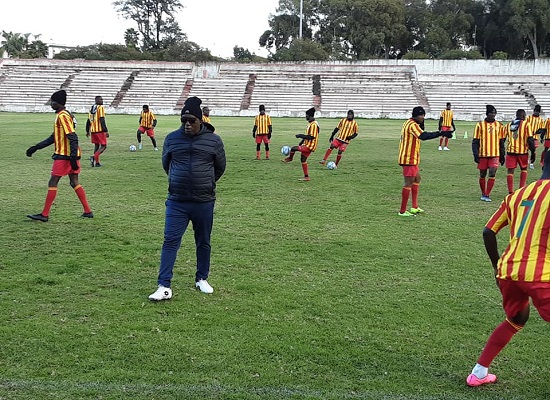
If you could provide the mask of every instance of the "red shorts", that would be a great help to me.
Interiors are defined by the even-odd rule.
[[[514,169],[519,165],[520,169],[527,169],[528,165],[528,154],[507,154],[506,156],[506,160],[505,164],[506,168],[510,169]]]
[[[418,165],[402,165],[403,175],[405,177],[415,177],[417,176],[419,172],[419,168]]]
[[[105,132],[100,132],[96,133],[92,133],[91,136],[91,142],[94,144],[102,145],[106,145],[107,143],[107,137]]]
[[[303,156],[308,157],[309,157],[312,152],[308,147],[301,145],[298,146],[298,150]]]
[[[478,164],[477,163],[477,168],[480,170],[486,170],[490,168],[498,168],[499,164],[499,157],[480,157],[480,160]]]
[[[452,127],[442,126],[441,131],[443,132],[452,131]]]
[[[79,174],[80,172],[80,162],[78,159],[77,161],[79,168],[78,170],[74,171],[71,167],[70,160],[54,160],[52,167],[51,174],[53,176],[65,176],[71,174]]]
[[[331,144],[331,146],[340,151],[343,152],[345,151],[348,144],[348,143],[342,141],[338,139],[334,139]]]
[[[270,139],[269,139],[267,134],[256,134],[255,140],[256,144],[261,144],[262,142],[268,144],[270,143]]]
[[[515,316],[529,304],[529,298],[531,298],[534,306],[544,320],[550,322],[550,283],[546,282],[529,282],[506,280],[499,280],[499,285],[502,296],[503,306],[506,315],[509,319]]]
[[[146,133],[148,137],[154,137],[154,128],[148,128],[141,126],[138,129],[138,131],[142,133]]]

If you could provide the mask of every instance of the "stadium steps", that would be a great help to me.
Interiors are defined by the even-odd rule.
[[[249,74],[249,78],[247,84],[245,88],[245,92],[241,103],[240,110],[248,110],[250,106],[251,101],[251,97],[254,90],[256,78],[257,76],[258,75],[250,73],[252,74]]]
[[[115,108],[118,107],[125,96],[131,88],[134,81],[137,76],[139,75],[140,71],[132,71],[132,72],[125,81],[120,89],[115,96],[110,106]]]

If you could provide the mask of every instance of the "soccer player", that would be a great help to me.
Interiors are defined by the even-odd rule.
[[[454,122],[454,117],[453,112],[451,109],[451,103],[447,101],[446,105],[446,109],[442,110],[440,115],[438,129],[445,132],[448,131],[454,132],[456,129]],[[448,144],[449,138],[444,136],[440,136],[438,151],[439,150],[449,151]]]
[[[73,188],[83,207],[84,211],[81,216],[85,218],[93,218],[93,214],[89,206],[84,188],[79,182],[80,163],[81,151],[78,144],[78,137],[75,131],[75,121],[73,116],[65,107],[67,95],[63,89],[54,93],[51,97],[51,108],[57,112],[52,135],[41,142],[27,149],[26,154],[29,158],[38,150],[54,144],[53,164],[50,179],[48,183],[48,190],[43,210],[38,214],[30,214],[26,216],[33,220],[44,222],[48,221],[51,207],[56,197],[58,184],[60,180],[63,176],[68,175],[71,187]]]
[[[305,177],[298,179],[302,181],[310,181],[310,177],[309,177],[307,160],[310,155],[315,151],[317,147],[320,128],[318,123],[315,119],[315,108],[312,107],[306,111],[306,119],[308,122],[308,126],[305,134],[296,134],[295,137],[302,139],[298,145],[292,147],[289,156],[281,160],[286,163],[290,163],[293,159],[296,151],[301,152],[301,163],[304,175]]]
[[[541,110],[541,106],[537,104],[534,108],[533,114],[526,117],[526,123],[530,125],[533,133],[535,146],[535,150],[539,147],[540,136],[542,133],[546,133],[546,120],[541,117],[540,114]],[[534,163],[530,163],[529,166],[530,169],[534,169]],[[543,159],[541,157],[541,165]]]
[[[142,133],[146,133],[149,138],[150,138],[155,151],[158,151],[155,135],[154,128],[156,127],[157,121],[155,114],[150,110],[148,105],[143,105],[141,114],[139,120],[140,125],[137,131],[138,149],[142,150],[142,144],[141,137]]]
[[[91,107],[86,124],[86,136],[91,137],[91,141],[94,145],[94,155],[90,157],[90,163],[92,167],[101,167],[100,160],[100,155],[107,149],[107,139],[109,135],[105,120],[105,111],[103,105],[103,98],[100,96],[95,96],[95,104]]]
[[[497,284],[502,296],[502,303],[506,318],[491,334],[471,373],[466,380],[468,386],[478,386],[496,382],[497,378],[494,374],[487,373],[491,363],[517,332],[523,328],[529,319],[530,311],[530,299],[540,315],[546,321],[550,323],[550,226],[547,222],[550,211],[550,153],[546,153],[544,160],[544,166],[541,178],[507,196],[487,223],[483,231],[484,244],[495,274]],[[496,234],[508,224],[510,240],[501,256],[498,250]]]
[[[339,124],[333,131],[329,140],[330,145],[323,158],[319,163],[324,165],[334,149],[338,149],[337,156],[335,162],[337,167],[350,141],[358,136],[358,125],[354,118],[354,110],[348,110],[346,118],[340,120]],[[338,134],[335,139],[336,132]]]
[[[168,134],[163,144],[162,165],[168,176],[169,184],[166,205],[164,237],[160,260],[157,290],[149,296],[150,300],[158,301],[171,299],[172,295],[171,283],[174,267],[183,236],[190,222],[193,226],[196,252],[195,287],[203,293],[211,294],[214,290],[207,280],[210,271],[211,241],[216,195],[216,183],[226,171],[226,157],[224,147],[221,137],[214,133],[214,127],[202,121],[201,100],[196,97],[190,97],[185,102],[180,116],[181,124],[179,129]]]
[[[211,120],[209,116],[210,111],[209,107],[206,106],[202,108],[202,114],[203,114],[202,118],[203,122],[211,124]]]
[[[481,191],[481,201],[491,202],[490,194],[495,184],[496,174],[499,165],[505,164],[505,131],[501,123],[495,120],[497,112],[496,108],[491,105],[486,105],[486,118],[476,124],[472,144],[472,148],[474,160],[480,173],[479,184]],[[487,182],[487,170],[489,173],[489,178]]]
[[[425,211],[418,206],[418,197],[421,178],[419,171],[420,155],[420,147],[421,141],[437,138],[443,135],[448,137],[452,136],[452,132],[443,132],[439,131],[433,132],[428,132],[424,131],[424,126],[425,110],[420,106],[416,106],[412,112],[412,117],[405,122],[402,127],[399,148],[398,163],[402,168],[404,180],[404,184],[402,189],[401,206],[398,215],[404,217],[412,217]],[[412,206],[409,212],[407,209],[408,201],[412,194]]]
[[[259,105],[259,114],[255,118],[254,125],[252,131],[252,135],[255,139],[256,145],[256,160],[261,160],[260,154],[261,144],[264,143],[265,147],[265,154],[266,160],[270,160],[270,152],[269,145],[272,134],[272,122],[270,116],[266,114],[264,105]]]
[[[531,153],[530,164],[534,163],[535,159],[535,147],[533,135],[530,124],[525,121],[526,113],[523,109],[516,110],[516,119],[508,124],[505,128],[506,139],[507,143],[506,152],[506,157],[505,161],[507,170],[507,182],[508,192],[511,193],[514,191],[514,171],[519,164],[520,170],[520,175],[519,188],[525,186],[527,178],[528,156],[528,149]]]

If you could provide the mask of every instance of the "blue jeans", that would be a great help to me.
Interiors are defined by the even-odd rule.
[[[182,237],[186,230],[190,221],[193,227],[196,247],[196,253],[197,269],[195,277],[196,281],[207,278],[209,274],[211,249],[210,240],[212,230],[213,222],[214,201],[208,202],[179,202],[171,200],[166,200],[166,208],[164,238],[161,255],[158,280],[158,284],[166,287],[170,287],[174,267],[178,251],[181,244]]]

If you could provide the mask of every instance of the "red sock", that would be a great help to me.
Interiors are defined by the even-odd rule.
[[[326,161],[332,152],[332,148],[329,147],[325,153],[324,158],[323,156],[323,161]]]
[[[439,146],[441,147],[443,143],[443,137],[440,137],[439,142]]]
[[[514,185],[513,178],[513,174],[507,174],[507,184],[508,192],[511,193],[515,190],[513,190]]]
[[[260,151],[256,151],[256,158],[259,159],[260,157]]]
[[[95,152],[93,156],[95,161],[95,163],[99,164],[100,163],[99,160],[100,154],[99,152]]]
[[[338,154],[335,161],[335,165],[336,163],[337,167],[342,157],[342,155],[340,154]]]
[[[479,178],[479,184],[481,191],[482,195],[485,196],[486,194],[486,178]]]
[[[478,364],[488,368],[494,359],[509,342],[515,334],[521,330],[523,326],[513,324],[512,322],[506,320],[497,326],[489,338],[478,360]]]
[[[448,142],[449,138],[448,137],[444,137],[444,147],[447,147],[448,146]]]
[[[268,151],[266,151],[266,159],[269,159],[270,155],[270,152]]]
[[[304,175],[304,177],[308,177],[308,167],[307,160],[306,162],[302,162],[302,167]]]
[[[486,195],[489,196],[494,186],[495,182],[495,177],[489,177],[487,184]]]
[[[48,216],[52,205],[56,197],[57,193],[57,187],[49,187],[48,190],[44,206],[42,213],[42,215],[47,217]]]
[[[79,183],[74,189],[74,190],[83,206],[85,214],[86,213],[90,213],[92,211],[91,210],[88,203],[85,192],[82,186]]]
[[[525,186],[527,178],[527,170],[521,170],[520,173],[520,177],[519,186],[520,188]]]
[[[295,151],[291,151],[288,157],[289,160],[292,161],[294,157],[295,153]]]
[[[407,209],[407,205],[409,197],[409,196],[411,193],[412,187],[408,186],[404,186],[402,189],[402,198],[401,207],[399,212],[402,213],[404,213]]]
[[[415,208],[419,208],[418,206],[418,202],[419,186],[420,184],[416,182],[414,182],[412,188],[411,192],[412,194],[412,207]]]

